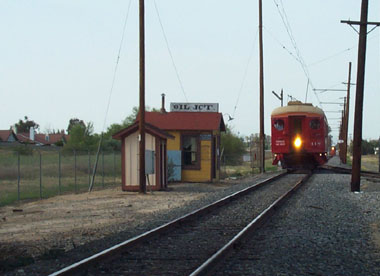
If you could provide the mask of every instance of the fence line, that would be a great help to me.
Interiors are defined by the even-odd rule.
[[[6,147],[0,147],[0,206],[27,199],[41,199],[66,193],[76,193],[87,191],[91,181],[91,161],[96,159],[91,157],[97,153],[89,151],[82,151],[64,152],[60,150],[56,150],[40,148],[35,148],[29,149],[25,152],[20,152],[16,148]],[[120,151],[101,151],[101,164],[98,168],[96,175],[94,186],[97,189],[105,188],[117,185],[121,185],[121,164]]]

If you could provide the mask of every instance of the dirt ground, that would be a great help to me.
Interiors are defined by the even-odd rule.
[[[58,250],[65,251],[93,240],[99,239],[111,234],[124,230],[127,226],[137,227],[144,216],[152,214],[181,206],[187,202],[201,198],[211,189],[219,189],[232,184],[177,184],[171,185],[170,191],[149,192],[145,195],[129,192],[124,192],[118,187],[97,191],[90,193],[64,195],[42,200],[11,205],[0,208],[0,253],[0,263],[8,260],[13,254],[15,258],[21,254],[32,258],[46,254],[50,254],[54,248]],[[193,185],[189,192],[188,185]]]

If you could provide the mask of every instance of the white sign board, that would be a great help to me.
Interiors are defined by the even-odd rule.
[[[218,112],[218,103],[171,103],[170,106],[170,111],[173,112]]]

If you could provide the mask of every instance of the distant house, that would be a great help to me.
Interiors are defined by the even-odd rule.
[[[18,141],[18,139],[15,133],[11,130],[0,130],[0,143],[13,143]]]
[[[63,130],[59,133],[47,134],[40,133],[36,133],[34,129],[32,128],[31,128],[29,133],[18,133],[17,136],[18,140],[22,143],[33,144],[39,146],[49,146],[54,145],[60,142],[64,144],[68,141],[70,135],[65,134]]]

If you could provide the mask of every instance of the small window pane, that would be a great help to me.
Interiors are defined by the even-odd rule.
[[[197,163],[197,159],[198,153],[197,155],[198,147],[198,142],[197,137],[193,136],[183,136],[183,144],[182,148],[183,154],[183,159],[184,165],[196,165]]]
[[[320,127],[320,120],[318,119],[312,119],[310,122],[310,128],[313,129],[319,129]]]
[[[284,128],[284,121],[282,120],[275,120],[274,125],[275,129],[279,131],[282,131]]]

